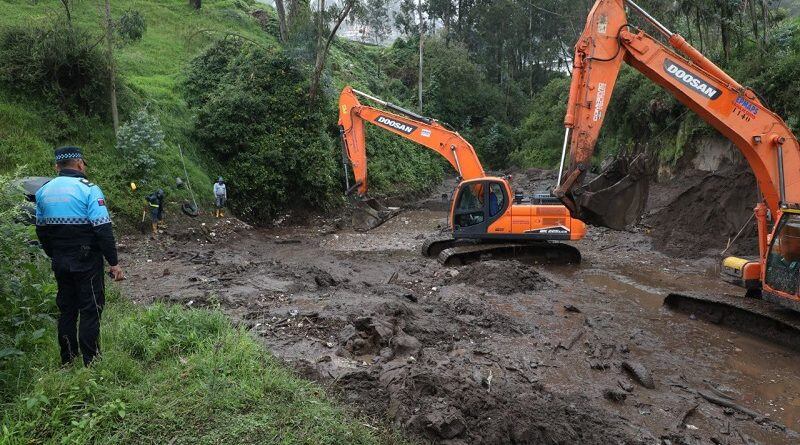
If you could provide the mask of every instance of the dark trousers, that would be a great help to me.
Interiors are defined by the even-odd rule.
[[[65,259],[53,260],[53,269],[58,287],[56,302],[60,312],[58,323],[58,337],[60,348],[62,365],[71,362],[78,354],[79,350],[86,366],[99,354],[100,319],[105,301],[104,296],[103,258],[97,255],[97,258],[78,260],[78,268],[74,258],[65,265]]]

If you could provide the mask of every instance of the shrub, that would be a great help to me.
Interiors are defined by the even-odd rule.
[[[156,164],[156,154],[164,148],[164,135],[157,117],[148,113],[148,109],[144,108],[134,115],[132,119],[121,127],[118,132],[116,146],[121,155],[126,161],[126,167],[127,173],[134,175],[141,179],[146,177],[148,173]]]
[[[279,51],[267,50],[253,45],[224,40],[217,43],[191,63],[184,90],[189,103],[196,106],[195,136],[222,165],[222,169],[230,187],[231,207],[241,217],[254,222],[262,222],[289,208],[308,208],[323,209],[332,204],[338,188],[335,146],[331,137],[334,108],[325,97],[313,103],[308,98],[307,74],[300,69],[296,60]]]
[[[143,36],[147,27],[145,19],[143,15],[138,10],[128,9],[123,14],[118,21],[117,26],[117,32],[123,40],[129,41],[131,42],[140,40]]]
[[[40,27],[17,26],[8,28],[0,34],[0,81],[11,90],[43,97],[46,100],[59,105],[63,110],[72,112],[78,111],[88,115],[104,112],[108,109],[108,77],[105,59],[97,43],[97,38],[78,28],[74,28],[62,20],[55,20]]]
[[[27,355],[42,347],[45,341],[44,335],[48,326],[52,326],[52,316],[55,312],[54,296],[55,292],[55,285],[51,277],[48,262],[38,245],[30,242],[35,238],[32,227],[23,225],[20,221],[22,197],[11,184],[9,176],[0,176],[0,249],[0,340],[0,402],[8,399],[8,392],[19,372],[25,369],[24,363]]]

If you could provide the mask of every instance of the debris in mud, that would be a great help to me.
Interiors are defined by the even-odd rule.
[[[613,402],[618,403],[624,402],[627,397],[628,393],[615,388],[608,388],[604,390],[603,394],[605,398]]]
[[[579,313],[583,312],[580,309],[575,306],[571,304],[568,304],[563,306],[566,312]]]
[[[629,393],[633,393],[634,387],[629,381],[621,379],[617,379],[619,380],[617,382],[620,388]]]
[[[432,411],[425,416],[426,428],[434,433],[438,437],[445,439],[451,439],[462,434],[466,428],[465,422],[461,412],[457,409],[451,406],[432,406]]]
[[[577,343],[584,334],[583,329],[579,329],[571,335],[567,340],[563,341],[559,341],[559,342],[554,351],[555,352],[560,348],[566,350],[571,350],[573,346]]]
[[[315,275],[314,280],[317,286],[321,288],[333,287],[339,284],[338,281],[331,276],[329,272],[321,271]]]
[[[655,383],[648,369],[641,363],[634,361],[622,361],[622,368],[628,372],[637,382],[646,388],[653,389],[655,388]]]

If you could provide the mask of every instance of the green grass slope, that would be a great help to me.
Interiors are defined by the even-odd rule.
[[[114,294],[105,311],[102,344],[104,356],[89,369],[79,365],[57,368],[58,352],[52,325],[43,334],[46,342],[31,356],[17,363],[27,365],[14,381],[4,382],[16,395],[1,399],[0,444],[58,444],[71,443],[134,444],[148,443],[161,444],[279,443],[284,444],[383,444],[392,437],[380,438],[374,431],[335,406],[320,387],[296,377],[269,355],[245,332],[234,329],[223,313],[206,310],[193,310],[157,305],[145,309],[120,300]]]

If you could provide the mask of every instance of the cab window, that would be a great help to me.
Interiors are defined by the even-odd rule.
[[[494,183],[490,185],[489,202],[489,216],[494,217],[498,215],[503,210],[505,206],[504,199],[504,195],[502,187],[499,183]]]
[[[481,183],[476,183],[464,187],[461,193],[456,207],[455,224],[460,227],[465,227],[482,223],[485,218],[484,212],[483,193],[484,188]]]
[[[798,291],[798,283],[800,283],[800,214],[784,214],[774,238],[768,255],[765,278],[765,283],[773,289],[795,295]]]

